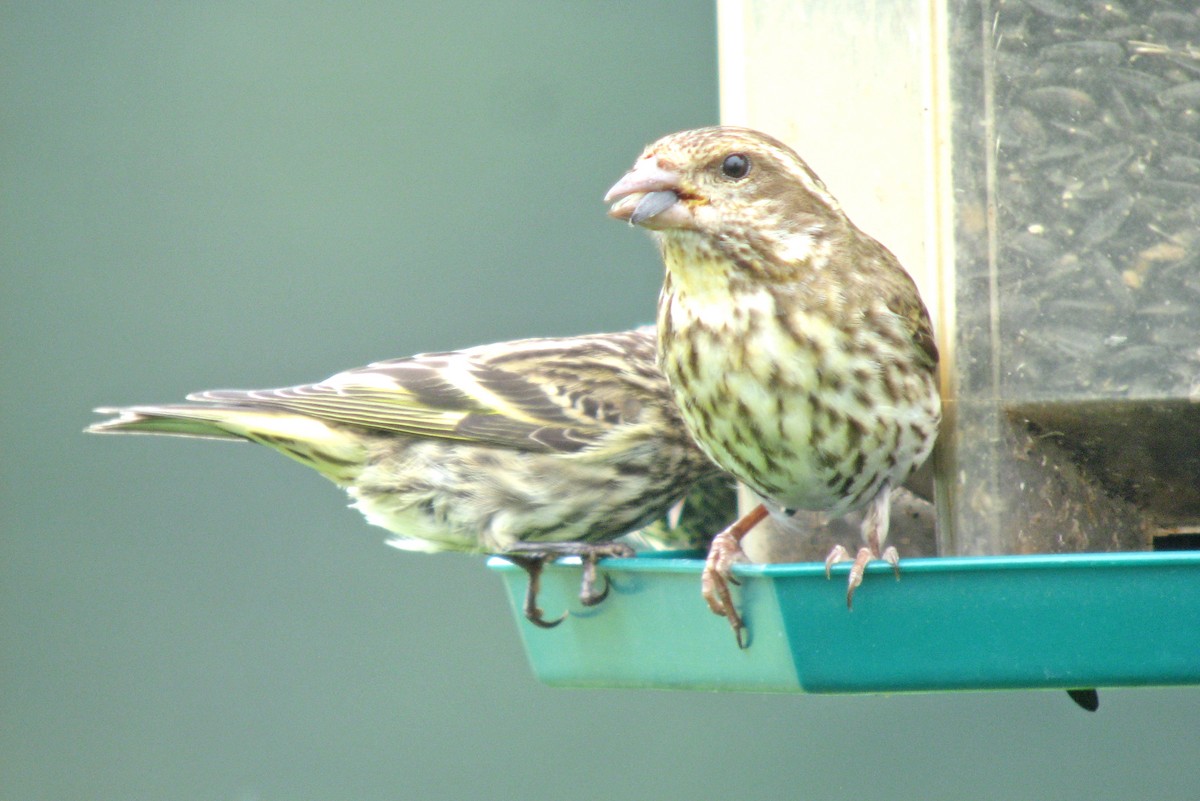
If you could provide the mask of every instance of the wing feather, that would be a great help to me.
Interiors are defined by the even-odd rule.
[[[216,390],[191,394],[188,400],[286,410],[334,423],[419,437],[448,439],[545,452],[574,452],[594,444],[624,418],[637,414],[638,404],[629,405],[631,387],[618,376],[597,383],[596,375],[612,376],[614,359],[633,376],[654,375],[654,342],[651,328],[631,332],[564,339],[528,340],[449,353],[423,354],[405,359],[378,362],[359,369],[346,371],[314,384],[266,390]],[[598,360],[605,361],[605,371],[590,372],[587,368]]]

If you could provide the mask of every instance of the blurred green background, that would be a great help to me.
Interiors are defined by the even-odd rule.
[[[717,119],[714,11],[708,4],[650,1],[634,3],[5,3],[0,12],[3,437],[0,491],[0,799],[280,799],[649,798],[1194,799],[1200,796],[1200,693],[1188,690],[1109,691],[1091,716],[1057,692],[842,698],[546,689],[530,677],[499,579],[476,558],[397,553],[321,477],[262,448],[190,441],[84,437],[93,405],[174,400],[194,389],[301,383],[377,359],[510,338],[624,328],[651,319],[661,268],[646,237],[606,219],[600,197],[650,139]]]

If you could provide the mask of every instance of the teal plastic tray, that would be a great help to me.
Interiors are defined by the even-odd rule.
[[[600,568],[611,580],[610,598],[592,609],[578,604],[579,560],[566,558],[546,568],[539,604],[550,618],[569,610],[571,615],[555,629],[543,630],[528,623],[520,612],[527,581],[524,572],[500,557],[487,563],[504,578],[532,668],[540,681],[557,686],[686,689],[768,692],[853,693],[1200,684],[1200,552],[907,559],[901,562],[901,581],[896,581],[887,565],[872,563],[849,611],[844,600],[848,564],[836,565],[829,581],[820,563],[737,565],[734,597],[748,624],[750,647],[738,650],[727,621],[710,613],[700,596],[701,559],[656,554],[603,561]]]

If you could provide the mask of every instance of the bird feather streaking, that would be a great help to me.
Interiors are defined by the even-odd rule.
[[[890,251],[853,224],[817,176],[793,150],[770,136],[744,128],[714,127],[672,134],[648,146],[630,171],[606,194],[611,216],[651,230],[667,268],[658,308],[659,356],[687,427],[710,458],[753,490],[765,504],[715,537],[703,574],[703,594],[713,612],[727,617],[742,645],[744,625],[731,599],[732,564],[743,556],[739,540],[766,514],[802,509],[840,514],[865,507],[863,546],[854,558],[846,596],[849,605],[867,562],[878,557],[898,565],[895,549],[885,549],[890,494],[929,456],[937,434],[941,407],[936,378],[938,357],[929,316],[914,283]],[[849,557],[840,546],[829,555],[826,566]]]
[[[613,540],[665,515],[697,481],[719,473],[685,430],[657,362],[653,327],[631,331],[564,338],[527,339],[381,362],[340,373],[318,383],[278,389],[206,391],[187,396],[191,404],[131,406],[96,410],[117,417],[88,426],[91,433],[143,433],[251,441],[267,446],[313,468],[345,490],[368,521],[393,533],[388,543],[403,550],[507,554],[531,574],[525,615],[538,625],[548,625],[536,603],[538,575],[546,559],[564,553],[580,553],[593,573],[597,556],[633,553]],[[585,603],[596,603],[605,596],[585,584],[580,594]]]

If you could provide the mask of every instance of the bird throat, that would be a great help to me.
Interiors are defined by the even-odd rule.
[[[728,294],[733,286],[747,281],[749,276],[740,275],[727,253],[723,252],[706,236],[689,231],[673,231],[658,235],[660,248],[670,282],[675,292],[688,298],[689,303],[701,305],[728,305]]]

